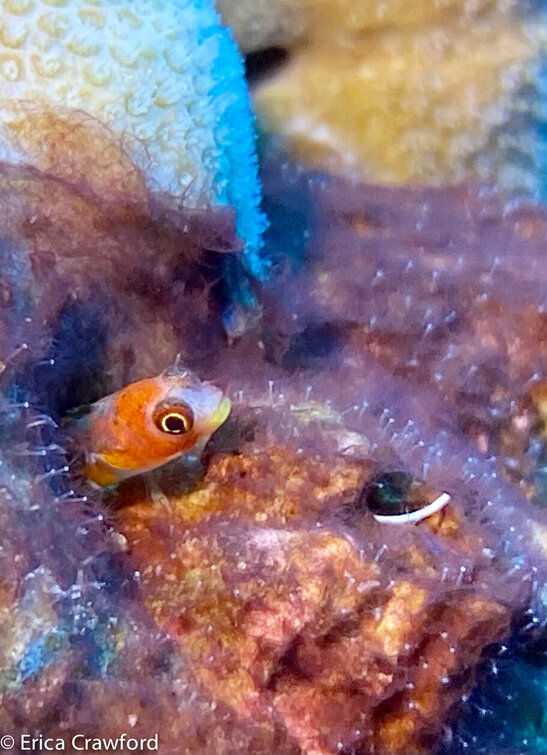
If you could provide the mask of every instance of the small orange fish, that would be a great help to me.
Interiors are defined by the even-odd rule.
[[[202,381],[188,371],[181,371],[177,366],[174,371],[133,383],[87,407],[86,413],[74,422],[74,438],[85,454],[85,468],[88,478],[98,485],[106,486],[157,468],[191,450],[201,451],[210,437],[229,415],[230,402],[216,386]]]

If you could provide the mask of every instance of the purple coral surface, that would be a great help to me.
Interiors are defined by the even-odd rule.
[[[542,649],[545,513],[536,471],[541,467],[541,416],[530,395],[545,376],[547,271],[544,263],[547,217],[535,207],[509,207],[480,187],[381,189],[308,173],[277,157],[265,162],[263,175],[271,228],[265,245],[276,275],[260,292],[263,322],[235,343],[227,344],[222,328],[221,254],[203,249],[204,216],[189,225],[182,213],[131,202],[111,207],[78,188],[38,175],[3,174],[6,214],[1,222],[2,300],[0,335],[2,374],[0,493],[3,540],[0,723],[5,731],[115,736],[130,724],[136,737],[160,731],[160,751],[193,753],[326,752],[540,752],[544,710],[512,741],[506,698],[496,702],[486,683],[493,663],[520,694],[504,657],[536,667]],[[179,351],[189,367],[223,387],[233,399],[233,416],[212,441],[191,484],[181,485],[182,472],[165,470],[166,507],[144,499],[141,490],[102,494],[90,488],[79,472],[60,421],[65,411],[166,367]],[[378,471],[400,470],[451,496],[450,512],[431,525],[392,527],[375,523],[363,502],[363,489]],[[488,721],[504,721],[505,741],[495,748],[484,727]],[[229,221],[211,217],[225,236],[230,236]],[[486,715],[473,719],[480,695]]]

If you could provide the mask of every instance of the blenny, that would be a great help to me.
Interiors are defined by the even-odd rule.
[[[72,437],[85,456],[85,471],[90,480],[100,486],[110,485],[157,468],[191,451],[199,453],[215,430],[226,420],[230,411],[230,402],[220,389],[210,383],[202,381],[189,371],[182,370],[177,366],[171,371],[132,383],[112,394],[76,411],[76,417],[68,423]]]

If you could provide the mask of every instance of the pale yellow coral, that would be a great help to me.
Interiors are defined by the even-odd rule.
[[[393,183],[414,181],[432,183],[461,180],[470,176],[535,193],[541,182],[541,155],[534,140],[532,123],[542,115],[536,68],[546,38],[542,17],[527,17],[512,0],[420,0],[408,3],[403,0],[298,0],[290,10],[292,36],[279,37],[279,18],[286,12],[282,2],[268,4],[269,16],[261,3],[253,3],[253,18],[262,18],[266,42],[276,28],[276,43],[293,48],[287,65],[273,77],[260,82],[255,91],[255,103],[263,130],[284,136],[292,153],[312,166],[351,175],[372,182]],[[246,22],[242,4],[224,0],[221,6],[228,20],[233,21],[242,49],[255,49],[260,34]]]
[[[410,1],[406,0],[217,0],[217,7],[226,23],[232,27],[240,47],[246,52],[273,45],[290,46],[303,38],[307,41],[324,38],[333,42],[349,33],[367,33],[374,30],[404,26],[408,28],[424,23],[449,23],[462,18],[472,20],[473,16],[492,7],[504,14],[516,5],[515,0],[424,0]]]
[[[372,181],[392,182],[413,180],[428,181],[459,180],[466,176],[473,158],[486,146],[495,127],[503,125],[516,90],[526,82],[530,63],[539,50],[539,40],[523,28],[503,19],[472,30],[427,29],[411,34],[400,31],[379,34],[341,50],[335,46],[314,46],[301,51],[278,78],[267,82],[256,93],[256,106],[265,128],[286,135],[297,154],[315,165],[346,171]]]
[[[302,4],[291,0],[257,0],[217,0],[217,7],[225,23],[232,28],[239,45],[244,52],[249,52],[266,47],[277,46],[284,46],[293,42],[304,33],[307,26],[307,19]]]

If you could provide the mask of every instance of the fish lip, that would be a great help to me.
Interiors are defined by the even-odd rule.
[[[227,397],[223,397],[212,414],[209,422],[210,426],[216,429],[222,425],[225,422],[229,415],[231,410],[231,400]]]

